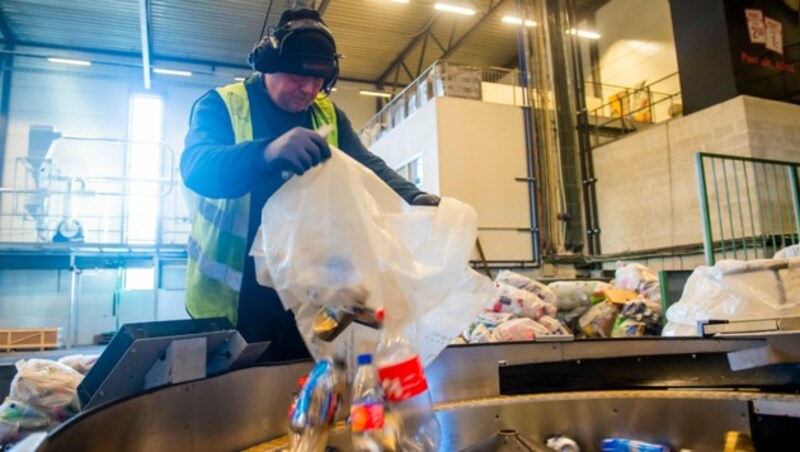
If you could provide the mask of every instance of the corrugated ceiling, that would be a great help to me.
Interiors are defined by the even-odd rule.
[[[487,11],[500,0],[474,0],[469,3],[479,12],[473,16],[463,16],[434,10],[435,0],[411,0],[406,4],[383,0],[330,0],[323,16],[336,37],[339,51],[346,56],[342,61],[342,78],[375,81],[390,67],[392,63],[433,20],[432,32],[444,47],[457,40],[484,16]],[[270,0],[150,0],[150,41],[155,65],[179,67],[180,61],[193,60],[245,67],[248,51],[259,36]],[[0,11],[15,40],[21,44],[60,48],[93,49],[99,51],[137,54],[141,52],[139,0],[2,0]],[[499,8],[448,60],[456,62],[482,66],[503,66],[513,61],[516,50],[515,28],[499,21],[503,15],[515,13],[515,0],[505,0]],[[408,51],[406,67],[415,75],[420,65],[423,69],[444,54],[430,37],[421,66],[422,38]],[[281,12],[292,4],[291,0],[273,0],[269,24],[275,24]],[[575,0],[576,10],[580,12],[606,2],[602,0]],[[408,75],[401,68],[399,82],[408,82]],[[396,74],[392,72],[387,78],[390,83]]]

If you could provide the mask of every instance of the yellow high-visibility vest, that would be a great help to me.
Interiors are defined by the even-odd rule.
[[[193,318],[226,317],[236,326],[239,298],[245,265],[250,202],[250,195],[234,199],[212,199],[200,197],[193,213],[193,224],[189,239],[186,290],[186,308]],[[243,81],[216,89],[228,109],[236,143],[253,140],[253,132],[249,98]],[[312,105],[312,127],[317,129],[325,125],[331,125],[333,129],[326,139],[333,147],[338,145],[336,113],[332,102],[320,93]]]

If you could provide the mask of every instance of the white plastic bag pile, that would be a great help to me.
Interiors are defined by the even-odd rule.
[[[709,320],[743,320],[786,317],[800,315],[800,257],[780,257],[796,255],[797,250],[791,248],[779,252],[774,259],[743,261],[726,260],[718,262],[714,267],[700,266],[694,271],[687,281],[681,299],[667,310],[666,316],[668,321],[664,329],[663,336],[698,336],[698,322]]]
[[[564,335],[574,335],[578,337],[615,337],[656,336],[660,334],[662,314],[658,278],[654,271],[639,264],[619,264],[612,284],[599,281],[557,281],[547,285],[511,271],[500,271],[495,282],[495,295],[492,301],[469,327],[455,340],[454,344],[529,341],[541,336]],[[606,290],[621,289],[636,292],[636,297],[624,303],[613,303],[606,300]]]
[[[477,214],[471,207],[453,199],[443,198],[438,208],[410,206],[372,172],[337,149],[332,149],[332,158],[300,177],[292,178],[270,198],[263,209],[262,224],[250,254],[255,256],[257,279],[259,283],[276,289],[284,306],[294,311],[298,327],[315,358],[335,354],[351,361],[356,353],[373,350],[377,332],[355,324],[330,344],[313,339],[312,319],[321,306],[347,304],[357,298],[366,301],[367,308],[384,308],[386,330],[405,332],[406,337],[417,347],[424,364],[428,363],[470,322],[493,295],[492,281],[469,269],[468,262],[477,237]]]

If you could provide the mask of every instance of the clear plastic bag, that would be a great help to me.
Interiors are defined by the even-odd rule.
[[[697,336],[697,322],[711,319],[718,320],[741,320],[788,317],[800,315],[800,257],[789,259],[769,259],[745,261],[724,260],[712,267],[702,266],[695,269],[687,281],[681,299],[667,310],[666,315],[668,321],[663,331],[663,336]]]
[[[606,338],[611,337],[611,333],[618,314],[617,306],[609,302],[602,302],[593,306],[579,318],[579,325],[582,332],[588,337],[599,337]]]
[[[330,343],[316,340],[312,328],[313,319],[321,306],[359,303],[370,309],[384,308],[385,314],[384,328],[394,334],[400,330],[419,351],[424,364],[428,363],[475,318],[494,293],[491,281],[470,269],[468,264],[477,236],[477,214],[473,208],[454,199],[443,198],[438,208],[410,206],[371,171],[339,150],[332,148],[332,158],[299,177],[293,177],[267,201],[262,213],[262,224],[251,251],[255,258],[257,279],[260,284],[275,288],[285,308],[293,310],[300,331],[315,358],[334,354],[346,357],[352,369],[357,352],[374,349],[377,333],[355,324]]]
[[[600,281],[559,281],[548,284],[548,288],[556,295],[556,300],[555,305],[559,310],[568,311],[581,307],[586,307],[591,306],[594,297],[602,299],[602,295],[598,296],[594,294],[612,288],[610,284]]]
[[[29,432],[40,430],[47,430],[50,426],[50,420],[36,408],[8,398],[0,406],[0,446],[16,441]]]
[[[531,341],[537,336],[545,336],[550,335],[550,331],[543,325],[529,318],[519,318],[502,323],[495,328],[492,333],[492,339],[497,342]]]
[[[32,359],[28,360],[21,360],[16,363],[17,374],[13,378],[10,389],[9,398],[34,407],[45,414],[51,419],[57,422],[65,420],[79,411],[79,402],[77,396],[77,388],[84,376],[67,365],[53,361],[42,359]]]
[[[87,355],[75,354],[77,355],[70,355],[59,358],[58,362],[69,366],[83,375],[86,375],[91,369],[99,357],[99,354]]]
[[[545,301],[529,291],[523,290],[498,281],[495,284],[496,291],[494,300],[487,307],[487,311],[498,313],[512,313],[518,316],[530,318],[536,320],[543,316],[549,316],[554,317],[557,312],[556,307],[552,304]]]
[[[554,292],[546,285],[525,276],[506,270],[502,270],[497,276],[495,282],[502,283],[529,292],[535,295],[540,299],[548,303],[552,304],[556,303],[557,298]]]

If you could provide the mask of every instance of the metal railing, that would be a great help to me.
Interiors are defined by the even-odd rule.
[[[53,142],[45,157],[16,157],[12,186],[0,188],[0,244],[34,244],[47,245],[59,241],[56,237],[66,221],[72,228],[79,224],[83,237],[77,242],[88,245],[144,245],[155,248],[165,244],[185,244],[190,228],[190,218],[179,185],[174,151],[165,143],[142,143],[119,139],[75,137],[64,136]],[[133,145],[153,153],[155,162],[160,162],[152,177],[133,177],[127,174],[127,155]],[[153,217],[142,221],[130,207],[136,202],[152,205]]]
[[[586,116],[584,121],[585,133],[589,134],[592,148],[615,140],[627,134],[644,129],[650,125],[666,121],[682,115],[681,95],[680,91],[668,93],[655,90],[654,86],[676,84],[679,73],[672,73],[650,84],[636,87],[627,87],[615,85],[599,84],[590,81],[584,82],[587,86],[586,92],[600,92],[600,99],[612,99],[607,102],[595,107],[587,107]]]
[[[485,68],[456,64],[443,61],[437,61],[422,73],[419,77],[397,94],[375,115],[363,126],[359,133],[362,142],[368,147],[421,108],[434,97],[457,97],[518,106],[525,106],[525,97],[520,83],[518,71],[502,68]]]
[[[718,257],[744,260],[770,257],[783,247],[800,243],[800,201],[798,179],[798,163],[793,162],[701,153],[696,154],[695,160],[706,263],[713,266]]]

